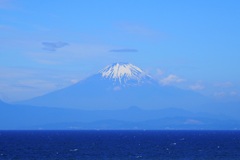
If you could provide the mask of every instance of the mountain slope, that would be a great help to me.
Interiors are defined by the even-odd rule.
[[[194,92],[188,90],[184,90],[173,87],[161,86],[139,68],[131,64],[121,63],[115,63],[115,64],[108,66],[102,70],[98,73],[76,84],[66,88],[23,102],[25,104],[40,106],[57,107],[72,108],[76,108],[89,110],[100,109],[118,109],[127,108],[131,106],[138,106],[142,108],[153,109],[172,107],[183,108],[187,109],[195,106],[192,105],[205,103],[206,98]],[[188,100],[191,99],[191,102]]]

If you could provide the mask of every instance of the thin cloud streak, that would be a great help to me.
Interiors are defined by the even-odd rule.
[[[233,86],[233,83],[231,82],[221,82],[223,83],[218,83],[214,84],[215,87],[228,88]]]
[[[58,41],[60,42],[42,42],[43,48],[44,50],[51,51],[55,51],[60,48],[62,48],[70,44],[67,44],[69,43]]]
[[[178,76],[172,74],[160,80],[160,83],[163,85],[168,85],[176,83],[179,83],[184,81],[184,79],[178,77]]]
[[[206,87],[205,86],[201,84],[197,83],[198,84],[190,85],[190,89],[195,91],[202,90]]]
[[[113,49],[108,52],[138,52],[138,50],[136,49],[132,49],[128,48],[130,49],[127,48],[125,49]]]

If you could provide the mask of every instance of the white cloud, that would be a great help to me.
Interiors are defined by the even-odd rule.
[[[164,71],[160,69],[157,69],[157,74],[156,72],[157,76],[162,76],[164,73]]]
[[[223,82],[219,83],[215,83],[214,85],[215,87],[219,87],[226,88],[234,86],[233,85],[233,83],[231,82]]]
[[[189,86],[191,90],[202,90],[206,87],[204,85],[197,83]]]
[[[69,81],[73,84],[75,84],[79,82],[79,80],[77,79],[72,79]]]
[[[230,94],[232,96],[237,96],[238,94],[238,92],[236,91],[231,91]]]
[[[64,72],[61,70],[42,69],[26,68],[0,68],[0,89],[1,87],[0,94],[0,98],[5,99],[10,102],[11,101],[16,101],[30,98],[44,94],[70,85],[77,82],[77,80],[80,80],[86,76],[83,75],[78,73],[82,73],[80,72]]]
[[[1,94],[5,96],[7,98],[2,98],[6,101],[9,102],[22,100],[32,98],[36,96],[39,96],[46,93],[54,90],[58,88],[56,84],[54,82],[34,79],[30,80],[15,82],[9,82],[8,84],[6,81],[4,85],[0,84],[1,92]]]
[[[120,91],[121,89],[121,87],[120,86],[116,86],[112,89],[115,91]]]
[[[226,93],[222,91],[218,91],[220,92],[215,92],[214,95],[216,97],[222,97],[226,96]]]
[[[215,92],[214,95],[216,98],[217,98],[230,97],[228,98],[233,97],[238,97],[239,96],[239,92],[237,91],[217,91],[219,92]]]
[[[167,77],[160,80],[160,83],[163,85],[167,85],[177,83],[183,82],[185,80],[183,79],[178,77],[178,76],[172,74],[168,76]]]

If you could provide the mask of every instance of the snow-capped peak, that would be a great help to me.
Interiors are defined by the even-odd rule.
[[[130,80],[133,80],[139,82],[146,77],[150,77],[148,75],[144,73],[141,69],[136,66],[133,65],[129,63],[115,63],[106,67],[102,70],[100,72],[101,76],[108,79],[113,79],[115,81],[119,81],[121,83],[125,83]]]

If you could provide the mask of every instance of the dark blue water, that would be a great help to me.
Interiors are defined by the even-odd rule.
[[[72,160],[109,160],[107,159],[116,160],[129,160],[135,159],[162,160],[236,160],[240,160],[240,131],[0,131],[0,160],[29,160],[40,159],[59,160],[63,159]]]

